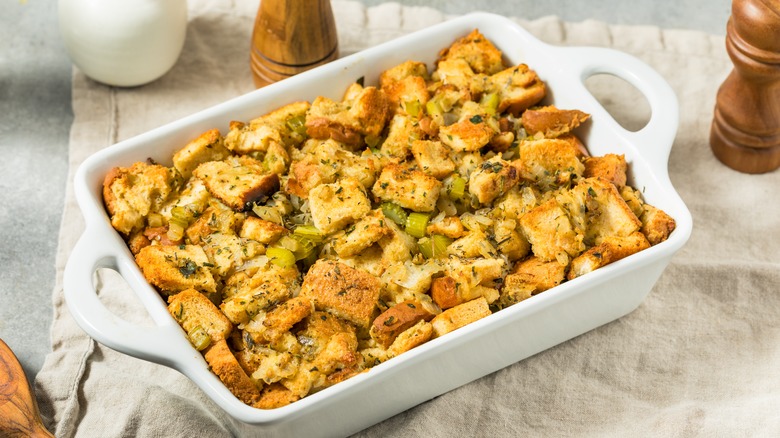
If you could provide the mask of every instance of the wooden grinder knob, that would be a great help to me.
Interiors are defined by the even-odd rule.
[[[734,64],[734,69],[721,86],[718,92],[710,139],[710,145],[716,157],[729,167],[745,173],[764,173],[780,168],[780,0],[733,0],[731,17],[727,26],[726,48]]]
[[[338,57],[338,42],[335,22],[329,0],[261,0],[254,26],[250,56],[250,64],[255,84],[258,88],[331,61]]]

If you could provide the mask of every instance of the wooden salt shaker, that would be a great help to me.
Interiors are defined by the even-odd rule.
[[[733,0],[731,17],[727,26],[726,48],[734,64],[734,69],[719,89],[711,132],[710,145],[716,157],[728,166],[738,171],[755,174],[769,172],[780,167],[780,0]]]
[[[329,0],[262,0],[259,7],[253,31],[250,59],[250,64],[255,84],[258,88],[334,60],[338,57],[338,42],[335,22]]]

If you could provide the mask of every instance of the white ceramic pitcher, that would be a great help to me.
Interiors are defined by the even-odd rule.
[[[166,73],[176,63],[184,43],[187,24],[187,0],[58,0],[60,31],[66,48],[73,63],[90,78],[109,85],[128,87],[140,85],[153,81]]]

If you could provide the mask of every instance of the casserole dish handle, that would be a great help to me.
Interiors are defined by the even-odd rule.
[[[115,270],[126,280],[134,277],[129,266],[118,263],[123,259],[115,253],[116,245],[105,245],[118,237],[98,227],[88,227],[73,248],[63,275],[64,294],[69,310],[81,328],[97,341],[119,352],[169,366],[174,366],[172,358],[190,356],[195,351],[182,334],[180,326],[170,323],[166,324],[163,318],[156,318],[157,325],[147,326],[129,322],[115,315],[100,301],[93,279],[97,270],[103,268]],[[153,311],[150,315],[155,319]]]
[[[570,48],[562,47],[564,58],[571,63],[573,73],[578,76],[578,80],[589,95],[584,83],[587,78],[599,74],[613,75],[626,81],[640,91],[647,100],[651,111],[650,120],[643,128],[635,132],[627,130],[615,122],[614,127],[620,134],[639,149],[646,160],[657,173],[666,175],[670,151],[675,138],[679,122],[679,108],[677,98],[671,87],[663,77],[644,62],[633,56],[613,49],[590,47],[582,47]]]

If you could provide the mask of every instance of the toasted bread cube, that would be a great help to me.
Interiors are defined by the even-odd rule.
[[[566,267],[555,261],[545,261],[533,256],[516,264],[510,276],[514,276],[520,281],[533,286],[533,294],[542,292],[558,285],[564,280],[566,272]]]
[[[279,383],[275,383],[265,387],[262,391],[258,400],[252,406],[259,409],[274,409],[288,405],[302,398]]]
[[[427,226],[427,232],[429,235],[434,234],[441,234],[453,239],[459,238],[465,235],[466,231],[459,217],[455,216],[448,216],[437,222],[432,223]]]
[[[235,121],[230,123],[230,131],[225,138],[225,147],[239,154],[247,154],[253,152],[265,152],[274,147],[297,146],[304,140],[304,136],[292,129],[287,122],[295,118],[304,117],[310,106],[308,102],[296,102],[275,110],[251,121],[249,124]]]
[[[118,231],[126,235],[144,228],[144,219],[150,212],[157,211],[174,192],[177,182],[175,172],[171,169],[160,165],[137,162],[129,168],[116,167],[106,175],[103,185],[103,199],[111,219],[112,226]]]
[[[323,388],[327,377],[319,371],[318,367],[308,362],[303,362],[298,366],[296,374],[278,381],[294,395],[302,398],[309,394],[313,388]]]
[[[444,276],[433,279],[430,292],[432,300],[442,309],[448,309],[464,302],[460,294],[458,293],[459,285],[451,276]]]
[[[266,327],[263,337],[270,342],[276,342],[286,332],[290,330],[294,325],[308,316],[315,310],[313,304],[307,297],[298,296],[289,299],[267,313],[262,325]]]
[[[527,299],[534,295],[535,289],[534,285],[525,282],[517,275],[510,274],[504,279],[504,283],[501,288],[500,297],[497,303],[497,306],[502,309],[510,306]]]
[[[210,335],[212,344],[220,340],[227,339],[233,328],[232,324],[212,301],[201,293],[193,289],[188,289],[168,297],[168,311],[178,322],[185,332],[189,333],[198,327],[202,328]]]
[[[421,76],[408,76],[404,78],[393,82],[383,84],[381,89],[387,97],[391,108],[397,114],[406,114],[417,117],[422,111],[429,99],[429,94],[425,78]]]
[[[511,261],[516,261],[526,256],[530,250],[530,244],[526,238],[522,234],[517,231],[517,221],[510,219],[497,221],[494,224],[494,238],[497,243],[497,248],[499,252],[507,257]]]
[[[284,226],[252,216],[248,216],[242,224],[239,234],[241,238],[251,239],[264,244],[270,244],[276,241],[282,236],[288,233],[288,231]]]
[[[470,151],[476,151],[488,144],[497,131],[480,116],[473,116],[469,117],[463,117],[457,122],[450,125],[441,127],[439,133],[439,139],[445,144],[457,152]]]
[[[397,336],[391,345],[387,349],[387,355],[390,357],[395,357],[420,345],[430,340],[433,335],[433,326],[424,320],[419,320],[417,323],[405,330]]]
[[[448,261],[450,265],[445,272],[445,276],[433,280],[431,287],[431,296],[436,304],[440,307],[445,308],[451,307],[478,297],[484,297],[489,303],[499,296],[496,291],[489,286],[503,274],[505,262],[502,258],[480,258],[466,263],[461,262],[457,259]]]
[[[564,140],[551,139],[524,141],[520,144],[520,161],[522,165],[522,178],[534,182],[544,189],[567,184],[573,179],[582,175],[584,171],[584,166],[578,158],[576,148]]]
[[[610,182],[601,178],[587,178],[580,181],[571,191],[571,192],[586,201],[582,202],[589,207],[589,221],[587,233],[589,239],[593,239],[595,244],[599,244],[604,237],[611,236],[626,237],[639,230],[642,224],[621,196],[614,185]],[[591,200],[595,201],[597,208],[593,211]]]
[[[453,255],[464,258],[468,258],[482,256],[492,256],[497,255],[496,250],[488,240],[487,236],[481,229],[477,228],[468,232],[462,237],[451,243],[447,248],[447,253]]]
[[[588,157],[583,161],[585,168],[583,174],[585,178],[600,177],[612,183],[620,190],[626,183],[627,164],[624,155],[607,154],[600,157]]]
[[[240,365],[233,353],[228,346],[225,340],[218,340],[215,344],[208,348],[204,356],[211,369],[234,395],[244,403],[251,405],[259,401],[261,393],[257,386],[249,377]]]
[[[399,165],[389,165],[384,168],[372,189],[375,196],[383,200],[391,201],[405,208],[420,212],[430,212],[434,210],[439,196],[442,183],[437,179],[418,170],[412,169]]]
[[[415,140],[412,144],[412,153],[419,168],[424,172],[438,179],[443,179],[452,173],[455,169],[455,164],[450,157],[450,148],[439,141]]]
[[[568,275],[569,280],[593,271],[599,268],[650,247],[650,244],[644,234],[640,232],[636,232],[626,237],[614,236],[606,236],[601,243],[591,248],[579,256],[572,260],[570,269]]]
[[[327,341],[322,349],[312,363],[322,373],[328,375],[343,369],[357,368],[359,355],[357,351],[358,342],[355,333],[351,331],[344,331],[332,335]]]
[[[626,185],[619,189],[620,194],[633,213],[641,220],[644,213],[644,204],[641,193],[635,189],[630,186]]]
[[[342,262],[356,269],[364,271],[378,277],[382,275],[386,267],[386,266],[382,259],[383,254],[382,249],[378,244],[374,244],[362,251],[354,255],[340,258]]]
[[[529,109],[523,112],[521,119],[524,128],[531,137],[540,134],[545,138],[555,138],[565,135],[582,124],[589,118],[589,114],[583,112],[578,110],[563,110],[559,109],[554,106],[547,106],[534,109]]]
[[[299,370],[315,371],[329,377],[333,375],[333,379],[330,383],[321,381],[312,382],[313,387],[321,387],[332,384],[343,377],[339,370],[342,370],[349,374],[358,369],[360,355],[357,351],[358,342],[355,332],[355,327],[338,317],[326,312],[316,311],[302,322],[303,328],[297,334],[298,338],[306,340],[300,354],[303,361]],[[312,374],[309,378],[317,378],[318,376]],[[287,382],[283,382],[286,386],[291,387]]]
[[[173,155],[173,165],[182,176],[183,178],[188,179],[192,174],[193,170],[203,163],[210,161],[218,161],[222,160],[230,155],[230,151],[223,145],[223,139],[218,129],[212,129],[202,134]]]
[[[457,40],[448,48],[443,49],[439,54],[438,64],[443,60],[457,59],[461,59],[465,60],[475,73],[493,74],[499,72],[504,66],[502,59],[502,53],[486,38],[476,28],[468,35]]]
[[[179,246],[155,245],[142,248],[136,256],[136,261],[147,280],[165,294],[171,294],[188,289],[194,289],[204,292],[216,293],[216,283],[208,266],[210,262],[202,248],[195,245],[187,245],[183,248]]]
[[[186,230],[186,236],[190,239],[192,244],[201,244],[208,235],[218,232],[226,234],[235,234],[236,230],[240,228],[245,217],[244,213],[237,213],[218,201],[214,200],[208,208],[199,215],[195,221]]]
[[[453,277],[447,276],[434,278],[431,285],[431,297],[436,304],[442,309],[447,309],[479,297],[484,297],[489,304],[497,299],[499,295],[495,289],[483,286],[478,284],[474,285],[456,281]]]
[[[483,296],[448,309],[435,317],[430,323],[433,329],[433,338],[439,337],[487,316],[491,314],[487,301]]]
[[[203,249],[213,264],[212,272],[218,276],[223,277],[232,273],[234,269],[242,265],[247,260],[264,253],[264,249],[258,244],[250,240],[242,239],[232,234],[218,233],[214,233],[202,238],[203,242],[202,245]]]
[[[260,357],[257,368],[252,372],[251,377],[254,381],[263,382],[266,384],[272,384],[287,378],[293,377],[297,372],[301,362],[297,354],[293,354],[293,352],[284,350],[278,351],[272,348],[263,346],[265,347],[255,348],[254,351],[258,351]]]
[[[362,184],[356,178],[345,178],[334,183],[319,185],[310,191],[309,196],[310,209],[314,226],[324,234],[330,234],[360,219],[371,211],[371,204],[364,191]]]
[[[486,76],[483,74],[476,74],[470,66],[467,61],[461,58],[455,58],[442,60],[438,62],[436,71],[432,74],[432,79],[439,81],[446,87],[451,87],[461,92],[462,95],[469,96],[480,93],[483,88],[483,83]]]
[[[391,307],[377,317],[373,322],[369,332],[371,336],[377,343],[385,348],[389,347],[396,339],[400,334],[416,324],[420,321],[430,321],[435,315],[432,313],[418,301],[412,300],[406,300]]]
[[[323,139],[331,138],[346,144],[360,145],[364,136],[370,136],[379,137],[391,113],[390,102],[382,91],[374,87],[366,87],[356,94],[353,99],[340,104],[322,96],[316,98],[309,109],[306,122],[307,132],[312,138]]]
[[[389,220],[384,223],[390,229],[390,233],[378,241],[378,243],[382,250],[382,261],[385,266],[389,266],[394,263],[402,263],[411,259],[414,252],[417,251],[417,241],[411,236],[403,231],[392,221]]]
[[[273,127],[266,124],[247,124],[237,121],[230,122],[230,130],[226,136],[224,142],[225,147],[238,154],[248,154],[254,152],[265,152],[273,145],[278,145],[282,144],[282,137],[278,130]]]
[[[131,234],[127,240],[127,244],[132,254],[135,255],[143,248],[147,246],[151,245],[151,241],[145,234],[143,231],[137,231]]]
[[[333,248],[340,257],[348,257],[359,253],[366,249],[385,236],[390,234],[391,230],[384,224],[387,220],[381,210],[373,210],[373,211],[347,229],[333,241]]]
[[[577,157],[582,160],[583,159],[590,156],[589,152],[585,146],[578,137],[573,134],[566,134],[557,137],[558,140],[562,140],[567,142],[571,144],[575,148],[577,152]]]
[[[384,89],[385,87],[409,77],[420,77],[425,78],[428,74],[427,68],[425,63],[411,60],[408,60],[382,72],[379,77],[380,88]]]
[[[378,279],[372,275],[358,270],[340,262],[328,261],[320,259],[312,266],[306,275],[299,294],[313,301],[316,309],[325,311],[345,320],[350,321],[358,327],[367,330],[373,318],[379,296],[381,285]]]
[[[574,257],[584,250],[583,235],[576,232],[566,213],[558,204],[555,199],[551,199],[526,213],[520,220],[521,229],[530,242],[533,254],[545,261],[557,260],[563,264],[567,264],[569,256]]]
[[[259,314],[270,310],[276,303],[283,302],[291,298],[298,284],[298,272],[295,267],[283,268],[270,264],[263,269],[259,271],[250,279],[241,281],[241,275],[236,278],[232,275],[226,283],[225,289],[229,291],[223,291],[225,298],[220,307],[229,320],[235,324],[244,324]]]
[[[290,177],[287,184],[286,190],[302,198],[308,198],[310,190],[321,184],[332,183],[339,177],[352,177],[358,179],[367,190],[374,183],[379,164],[379,160],[370,153],[364,154],[359,156],[345,149],[343,145],[331,139],[323,140],[312,139],[306,142],[302,151],[306,154],[291,165],[290,170]]]
[[[529,69],[527,65],[522,64],[508,68],[489,77],[486,92],[498,94],[499,98],[498,112],[509,112],[516,117],[528,108],[540,102],[546,96],[546,89],[545,85],[538,76],[535,71]]]
[[[264,174],[261,163],[247,156],[233,161],[215,161],[203,163],[196,168],[193,173],[196,177],[202,180],[211,194],[235,211],[246,211],[250,209],[252,204],[269,196],[279,190],[279,177],[275,174]]]
[[[383,155],[403,161],[409,154],[411,146],[416,139],[422,138],[424,134],[416,120],[409,116],[401,114],[395,114],[388,125],[388,132],[387,137],[380,147],[380,150]]]
[[[500,154],[480,164],[476,171],[472,172],[469,178],[468,188],[470,193],[476,196],[480,203],[487,204],[491,202],[497,197],[505,193],[512,188],[519,182],[520,174],[516,165],[502,159]]]
[[[352,126],[356,124],[350,116],[348,110],[348,106],[332,100],[323,96],[318,96],[312,103],[306,118],[306,123],[307,133],[311,138],[324,140],[328,139],[332,139],[343,144],[355,147],[360,146],[363,142],[363,137],[357,128]]]
[[[676,223],[674,219],[662,210],[648,204],[643,204],[644,212],[641,217],[642,224],[641,231],[647,238],[651,245],[655,245],[666,240],[676,227]]]
[[[530,186],[525,186],[521,187],[517,186],[498,199],[494,204],[494,210],[506,219],[518,220],[529,211],[538,206],[542,201],[542,196],[538,189]]]

